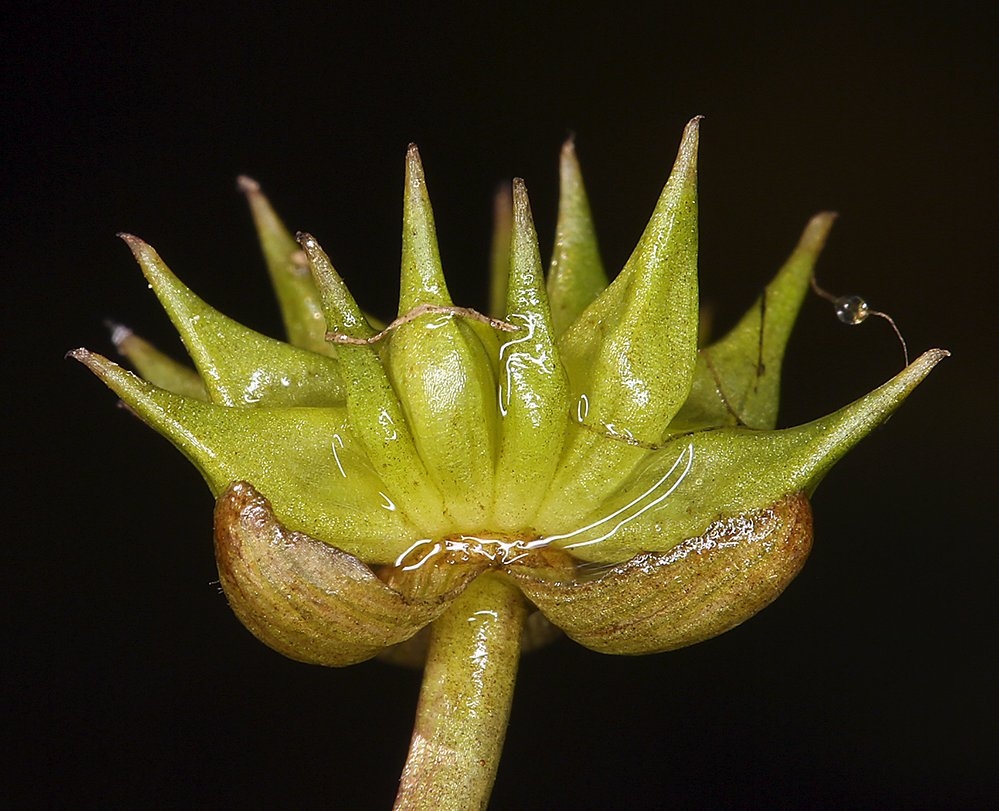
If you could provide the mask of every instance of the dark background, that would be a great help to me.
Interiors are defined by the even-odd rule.
[[[263,332],[280,332],[248,216],[233,182],[239,172],[258,178],[291,227],[315,232],[361,300],[378,313],[391,311],[398,262],[403,154],[409,140],[420,144],[436,212],[443,257],[456,302],[484,306],[492,193],[514,174],[527,178],[545,255],[552,247],[559,143],[574,131],[608,267],[623,265],[666,178],[684,121],[701,113],[701,286],[723,329],[741,313],[789,251],[810,214],[829,207],[842,213],[818,270],[827,289],[860,293],[895,317],[914,351],[941,345],[954,351],[886,426],[841,463],[816,494],[816,549],[804,572],[773,607],[732,633],[683,651],[638,659],[603,657],[565,642],[524,659],[494,808],[982,807],[997,798],[995,423],[996,11],[958,2],[921,12],[909,4],[873,8],[663,4],[651,15],[627,3],[462,10],[431,4],[326,11],[286,4],[104,5],[103,12],[25,3],[2,23],[2,245],[8,394],[6,514],[15,516],[3,542],[5,796],[18,807],[265,807],[388,808],[405,751],[419,682],[416,674],[373,663],[333,672],[285,661],[244,632],[217,591],[210,539],[211,498],[193,469],[161,439],[116,407],[113,396],[63,353],[79,345],[111,353],[102,318],[120,319],[167,349],[180,347],[116,231],[140,234],[209,302]],[[848,330],[816,297],[807,301],[787,359],[783,425],[823,415],[882,382],[900,368],[900,347],[884,322]]]

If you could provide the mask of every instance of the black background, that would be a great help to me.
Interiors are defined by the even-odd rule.
[[[653,207],[687,118],[704,113],[700,165],[702,290],[724,328],[736,318],[786,255],[810,214],[829,207],[842,213],[818,270],[827,289],[860,293],[895,317],[914,351],[941,345],[954,351],[892,420],[837,467],[816,494],[816,547],[807,568],[774,606],[732,633],[683,651],[638,659],[600,656],[565,642],[524,659],[493,808],[649,807],[975,807],[996,799],[995,442],[996,11],[956,2],[931,11],[878,3],[877,8],[662,4],[653,14],[629,4],[532,5],[473,10],[431,4],[323,10],[292,4],[135,4],[96,11],[27,3],[3,22],[3,242],[8,470],[3,556],[6,797],[20,807],[266,807],[387,808],[405,752],[418,685],[417,675],[373,662],[333,672],[285,661],[252,639],[234,620],[214,585],[209,492],[178,453],[114,405],[114,397],[62,353],[78,345],[111,352],[101,319],[119,318],[167,349],[180,347],[115,231],[141,234],[208,302],[265,333],[280,332],[248,216],[233,183],[239,172],[257,177],[291,227],[314,232],[365,305],[389,313],[398,263],[403,155],[409,140],[421,146],[437,217],[443,258],[456,302],[484,306],[492,193],[513,175],[526,177],[545,253],[552,247],[559,143],[574,131],[608,267],[621,267]],[[787,359],[782,425],[813,419],[862,394],[899,370],[901,350],[884,322],[846,329],[819,298],[807,301]]]

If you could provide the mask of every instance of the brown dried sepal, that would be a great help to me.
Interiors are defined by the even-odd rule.
[[[449,589],[427,598],[404,596],[378,579],[366,564],[334,547],[280,525],[268,501],[247,482],[235,482],[218,498],[215,511],[215,549],[221,584],[234,613],[255,636],[270,647],[295,660],[328,666],[345,666],[369,659],[389,646],[404,642],[442,613],[475,573],[457,579]]]
[[[514,566],[504,570],[550,621],[577,642],[599,652],[635,655],[673,650],[711,638],[738,625],[772,602],[800,571],[810,551],[813,531],[810,505],[804,493],[786,497],[767,508],[714,522],[701,536],[687,540],[665,553],[643,553],[593,579],[546,577]]]
[[[802,568],[812,545],[812,517],[805,494],[792,494],[767,508],[716,521],[700,536],[686,540],[665,553],[645,553],[594,575],[576,564],[565,551],[549,547],[530,548],[514,540],[460,538],[435,545],[432,550],[416,550],[396,566],[379,567],[377,575],[362,561],[334,547],[280,525],[268,501],[246,482],[235,482],[217,501],[215,516],[215,548],[222,587],[236,616],[261,641],[292,659],[329,666],[345,666],[382,654],[385,659],[411,665],[421,664],[425,652],[418,632],[441,615],[472,579],[489,570],[510,578],[536,607],[537,640],[525,647],[538,647],[557,636],[556,626],[582,645],[601,652],[634,655],[672,650],[711,638],[743,622],[774,600]]]

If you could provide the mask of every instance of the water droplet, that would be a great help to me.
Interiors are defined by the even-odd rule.
[[[842,322],[849,325],[855,325],[864,322],[870,313],[869,307],[866,301],[859,296],[853,295],[848,296],[842,296],[838,298],[833,302],[837,318]]]
[[[896,335],[902,347],[905,366],[909,365],[907,345],[898,327],[890,315],[880,311],[871,309],[865,300],[861,296],[852,295],[836,297],[821,288],[813,275],[811,279],[811,285],[814,292],[822,298],[832,303],[837,317],[843,323],[849,325],[856,325],[865,321],[871,314],[887,321]]]

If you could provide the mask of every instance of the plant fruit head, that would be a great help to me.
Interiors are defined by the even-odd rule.
[[[773,600],[802,567],[813,539],[809,497],[835,461],[889,416],[947,352],[931,349],[878,389],[834,413],[799,427],[776,429],[783,352],[835,215],[821,212],[809,222],[796,248],[762,294],[728,335],[698,347],[696,163],[699,119],[684,130],[676,163],[638,245],[620,273],[607,283],[572,142],[561,154],[561,198],[554,253],[546,280],[525,186],[519,179],[498,203],[490,316],[454,305],[445,284],[423,168],[415,146],[407,152],[399,315],[385,330],[359,307],[318,242],[306,233],[291,237],[254,181],[242,177],[288,333],[287,343],[267,337],[223,316],[180,282],[152,248],[134,236],[122,235],[186,345],[194,369],[178,364],[129,331],[117,327],[114,340],[139,375],[85,349],[70,353],[97,374],[139,417],[170,440],[200,470],[216,498],[216,550],[223,588],[236,614],[261,640],[296,660],[339,666],[408,649],[476,577],[489,574],[517,585],[532,609],[526,641],[546,639],[553,625],[588,647],[608,653],[642,654],[681,647],[732,628]]]

